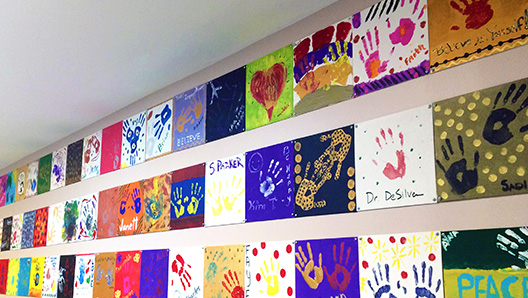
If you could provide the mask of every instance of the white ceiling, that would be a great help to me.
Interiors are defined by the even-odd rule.
[[[101,1],[23,1],[1,0],[0,23],[0,170],[28,155],[41,149],[152,93],[208,66],[297,21],[327,6],[337,0],[179,0],[137,1],[123,0]]]

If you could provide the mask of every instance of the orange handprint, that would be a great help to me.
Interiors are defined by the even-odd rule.
[[[193,97],[191,103],[191,109],[194,113],[196,119],[198,119],[201,114],[202,114],[203,106],[202,101],[197,99],[195,98],[197,97]]]
[[[240,284],[236,271],[234,272],[230,270],[229,269],[228,274],[224,274],[224,277],[225,281],[222,281],[222,284],[226,290],[230,293],[232,298],[243,298],[244,296],[244,291],[241,285]]]
[[[191,111],[190,107],[185,108],[187,109],[182,109],[179,116],[176,124],[176,128],[179,132],[183,132],[185,124],[190,121],[190,119],[193,117],[189,115]]]

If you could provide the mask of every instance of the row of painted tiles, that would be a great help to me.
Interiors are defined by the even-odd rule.
[[[433,107],[424,106],[384,117],[233,156],[194,166],[50,206],[49,219],[47,208],[6,218],[3,223],[2,250],[24,248],[82,240],[119,236],[202,226],[209,226],[304,216],[350,212],[362,210],[431,203],[436,202],[438,196],[445,200],[527,193],[526,183],[506,184],[502,182],[523,179],[528,163],[524,149],[528,139],[525,130],[528,114],[521,113],[509,123],[508,135],[504,138],[503,129],[489,132],[502,118],[495,117],[497,113],[511,110],[493,106],[490,98],[499,98],[499,94],[516,94],[512,100],[512,110],[523,111],[528,107],[528,99],[518,101],[528,81],[525,79],[435,103]],[[397,146],[388,158],[395,161],[379,168],[375,166],[383,146]],[[477,150],[468,157],[463,156],[464,148],[468,151]],[[465,114],[469,117],[466,122],[455,123]],[[397,133],[385,128],[393,126],[404,132]],[[474,169],[466,164],[470,158],[474,158]],[[462,152],[461,156],[454,155],[457,148]],[[311,175],[301,176],[312,168]],[[464,125],[465,132],[459,130],[460,125]],[[458,107],[466,107],[466,112]],[[474,137],[482,135],[483,139]]]
[[[180,247],[168,249],[24,258],[0,260],[0,294],[37,297],[214,297],[247,297],[380,297],[383,293],[393,297],[472,297],[479,294],[500,297],[525,297],[528,292],[528,263],[521,246],[528,242],[528,227],[479,230],[394,234],[344,238],[265,242],[237,245],[198,247]]]
[[[29,164],[0,177],[0,205],[7,204],[95,176],[139,163],[158,156],[211,141],[289,117],[306,111],[296,107],[303,105],[311,95],[329,88],[352,86],[352,60],[357,71],[366,71],[362,66],[363,54],[352,55],[352,41],[355,29],[376,19],[370,15],[378,12],[389,17],[405,20],[413,20],[422,24],[418,29],[428,34],[427,7],[424,0],[421,14],[415,14],[417,7],[413,4],[391,5],[386,0],[378,3],[356,15],[321,30],[308,37],[248,65],[177,96],[173,100],[162,104],[95,133],[43,157],[39,160]],[[371,79],[378,79],[369,87],[365,87],[364,74],[359,76],[360,93],[366,92],[371,88],[378,89],[428,73],[428,55],[421,60],[416,57],[417,50],[409,46],[408,55],[398,52],[399,57],[413,57],[413,64],[421,65],[422,71],[411,68],[408,75],[389,72],[389,67],[380,67],[376,72],[379,76],[367,75]],[[329,67],[342,68],[343,61],[350,65],[349,70],[330,81],[308,84],[302,80],[309,78],[316,80],[321,68]],[[340,92],[331,92],[323,96],[314,96],[320,99],[307,104],[313,109],[351,98],[352,88]],[[256,87],[260,79],[267,88],[274,88],[277,99],[266,96]],[[426,40],[415,44],[426,44],[417,52],[428,53],[427,36],[422,34],[420,38]],[[413,31],[409,27],[403,31],[406,37],[413,38]],[[411,40],[396,42],[393,47],[408,45]],[[365,41],[365,36],[354,38],[354,42]],[[270,85],[271,80],[281,82],[278,86]],[[513,5],[503,3],[504,7],[508,8]],[[366,35],[372,44],[368,29]],[[306,66],[309,60],[314,65]],[[500,11],[509,16],[509,12]],[[434,7],[441,6],[435,2]],[[367,56],[369,51],[365,48]]]

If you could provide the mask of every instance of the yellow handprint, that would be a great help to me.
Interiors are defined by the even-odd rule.
[[[192,106],[191,109],[194,113],[196,120],[202,114],[203,106],[201,101],[196,99],[196,97],[193,97],[191,103]]]
[[[191,201],[187,207],[187,210],[190,215],[195,214],[197,212],[200,200],[203,198],[203,194],[201,194],[201,186],[197,183],[192,183],[191,186],[191,197],[190,199]],[[187,196],[185,200],[186,203],[189,199]]]
[[[350,59],[347,54],[348,46],[348,42],[345,41],[337,41],[335,43],[337,53],[334,52],[332,45],[329,46],[329,51],[331,58],[330,60],[325,57],[323,59],[328,68],[327,76],[324,87],[328,90],[331,84],[336,84],[346,86],[348,77],[352,75],[352,67],[350,63]],[[341,46],[341,42],[344,44]]]
[[[176,126],[176,127],[179,132],[183,132],[185,124],[190,121],[191,118],[190,113],[191,112],[190,107],[188,107],[184,110],[182,109],[177,121]]]
[[[313,256],[311,248],[309,241],[307,244],[307,248],[309,256],[309,261],[306,257],[303,251],[301,246],[299,246],[300,255],[299,252],[295,254],[298,260],[298,264],[295,265],[296,267],[302,275],[305,281],[309,287],[313,289],[317,289],[318,285],[323,281],[322,258],[322,254],[319,252],[319,266],[315,266],[314,263]],[[309,273],[314,272],[314,277],[312,278]]]
[[[185,208],[182,204],[182,195],[183,197],[182,187],[178,187],[180,188],[176,188],[176,191],[172,193],[176,200],[176,203],[173,203],[174,200],[171,200],[171,203],[174,208],[174,213],[175,211],[176,218],[180,218],[184,213],[185,212]],[[185,204],[185,199],[188,199],[188,197],[183,198]]]
[[[279,278],[278,278],[280,263],[278,263],[276,267],[276,271],[274,272],[273,262],[273,258],[270,258],[270,265],[271,269],[269,272],[267,266],[266,261],[263,262],[265,270],[265,273],[262,266],[260,269],[262,276],[268,285],[266,293],[268,294],[266,295],[272,296],[278,294],[279,290]],[[271,272],[272,275],[266,275]]]

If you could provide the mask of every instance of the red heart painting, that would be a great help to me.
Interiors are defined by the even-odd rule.
[[[263,71],[259,71],[255,72],[252,78],[250,88],[252,94],[256,101],[266,109],[270,121],[271,119],[274,107],[277,105],[278,99],[284,89],[287,73],[284,63],[277,63]]]

